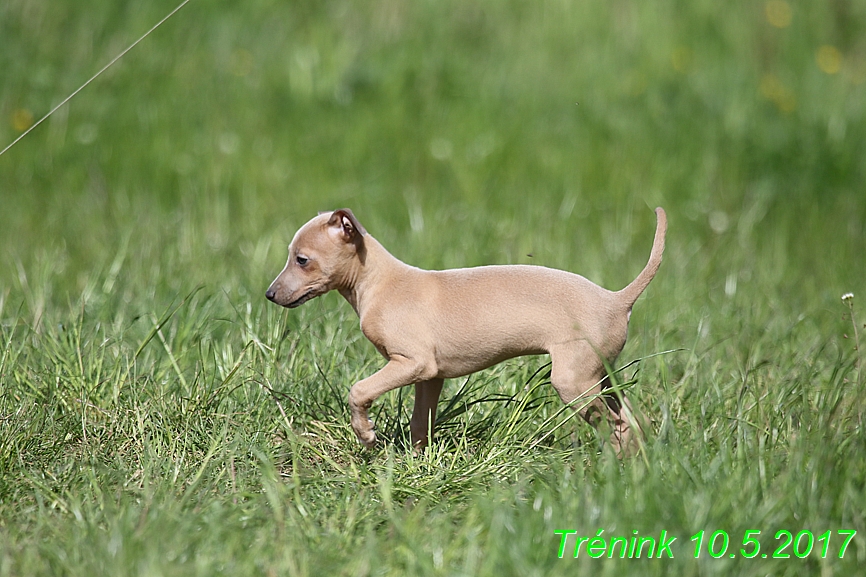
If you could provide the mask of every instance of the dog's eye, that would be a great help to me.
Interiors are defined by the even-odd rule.
[[[302,267],[307,265],[309,261],[309,259],[303,256],[299,255],[296,258],[296,260],[297,264]]]

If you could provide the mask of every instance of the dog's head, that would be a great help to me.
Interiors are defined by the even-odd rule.
[[[354,284],[359,264],[363,264],[365,257],[364,237],[367,232],[349,209],[340,209],[332,212],[321,213],[299,229],[288,248],[288,260],[284,269],[271,284],[266,293],[266,297],[273,302],[285,307],[294,308],[331,290],[349,288]]]

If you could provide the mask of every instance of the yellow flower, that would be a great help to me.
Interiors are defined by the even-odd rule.
[[[779,28],[786,28],[791,24],[792,18],[792,10],[789,4],[783,0],[769,0],[765,5],[765,14],[768,22],[773,26]]]
[[[32,126],[34,121],[33,115],[28,109],[17,109],[12,113],[11,120],[11,124],[14,130],[18,132],[23,132]]]
[[[773,102],[781,112],[788,114],[794,111],[797,105],[796,97],[792,90],[785,86],[779,78],[773,74],[765,74],[760,81],[759,90],[762,96]]]
[[[816,56],[816,60],[819,67],[825,74],[835,74],[840,71],[842,62],[842,56],[839,50],[835,47],[831,45],[823,45],[818,50]]]

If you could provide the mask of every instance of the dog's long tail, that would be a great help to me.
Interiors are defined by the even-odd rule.
[[[665,211],[660,207],[655,209],[657,217],[657,225],[652,248],[648,263],[635,280],[616,294],[621,297],[621,301],[630,310],[636,301],[652,280],[658,270],[662,260],[662,256],[665,248],[665,240],[667,225],[667,220]]]

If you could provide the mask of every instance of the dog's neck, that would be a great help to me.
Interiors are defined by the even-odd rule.
[[[336,289],[349,303],[358,315],[362,316],[365,306],[365,295],[372,295],[383,279],[395,273],[399,273],[401,269],[409,269],[413,268],[393,256],[374,238],[367,233],[364,238],[365,259],[353,258],[349,268],[344,275],[344,282]]]

